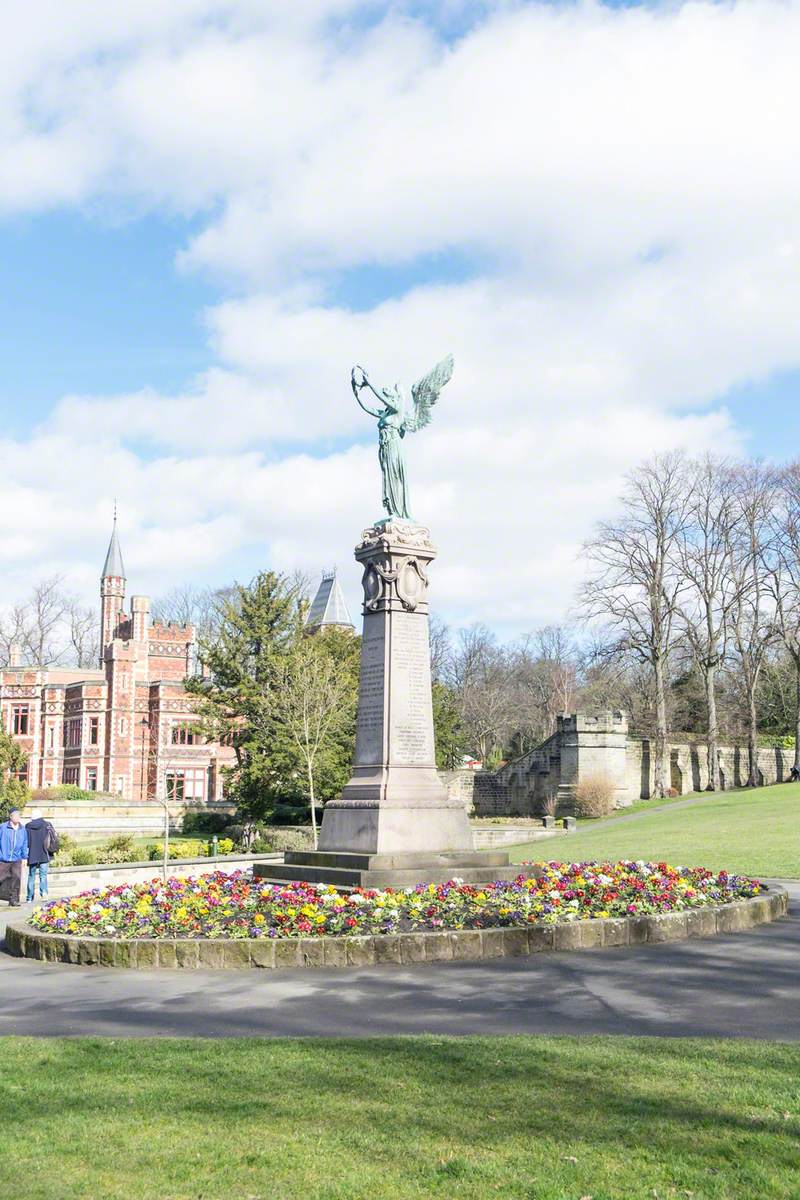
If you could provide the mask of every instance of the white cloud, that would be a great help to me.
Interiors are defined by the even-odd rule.
[[[735,450],[743,440],[717,402],[731,388],[799,364],[800,166],[795,125],[800,96],[794,49],[800,34],[800,5],[758,1],[641,8],[497,4],[453,43],[401,5],[334,0],[181,0],[175,3],[73,1],[68,10],[51,0],[35,7],[12,4],[14,33],[0,49],[0,210],[95,202],[202,214],[201,229],[180,255],[178,269],[219,273],[239,293],[206,313],[218,365],[176,395],[162,396],[147,379],[134,395],[65,398],[28,440],[0,445],[0,521],[16,581],[56,564],[86,587],[108,531],[108,497],[118,493],[127,522],[126,555],[147,588],[273,562],[280,567],[344,564],[363,522],[377,513],[378,478],[368,421],[349,394],[348,368],[362,361],[380,382],[412,380],[450,349],[458,366],[429,430],[407,441],[416,512],[431,522],[442,550],[435,574],[438,601],[453,615],[519,627],[556,617],[568,604],[576,576],[575,551],[594,519],[613,504],[622,472],[645,455],[672,445]],[[436,279],[428,258],[471,264],[465,282],[421,284],[363,310],[334,302],[341,274],[422,263]]]

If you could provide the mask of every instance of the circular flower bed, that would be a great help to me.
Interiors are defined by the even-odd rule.
[[[698,868],[674,868],[662,863],[629,862],[568,864],[555,862],[542,865],[541,876],[475,887],[457,881],[402,890],[357,890],[345,895],[330,887],[310,884],[263,885],[242,871],[97,889],[66,900],[54,900],[35,911],[29,921],[36,929],[54,933],[106,938],[284,938],[329,935],[347,936],[425,931],[501,928],[599,918],[669,913],[757,897],[767,886],[759,881]]]

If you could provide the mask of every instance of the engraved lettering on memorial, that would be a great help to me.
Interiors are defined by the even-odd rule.
[[[395,618],[392,652],[393,691],[392,729],[393,761],[408,765],[431,765],[434,760],[430,695],[430,677],[427,623],[423,618]]]

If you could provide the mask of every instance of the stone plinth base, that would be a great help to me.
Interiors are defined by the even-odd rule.
[[[540,875],[541,867],[510,864],[508,853],[502,851],[385,853],[329,852],[319,851],[286,852],[284,864],[260,863],[254,865],[254,874],[264,882],[275,883],[301,882],[329,884],[344,889],[361,887],[378,889],[414,887],[421,884],[444,883],[457,878],[466,883],[481,885],[496,881],[510,881],[521,875],[527,878]]]
[[[472,832],[464,806],[443,796],[438,804],[414,803],[413,798],[401,805],[392,796],[392,803],[361,805],[343,800],[332,800],[325,808],[320,839],[320,849],[335,854],[350,852],[378,857],[405,852],[411,847],[423,847],[426,854],[452,853],[469,854],[473,845]]]

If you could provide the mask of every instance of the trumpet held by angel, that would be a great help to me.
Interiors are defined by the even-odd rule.
[[[431,422],[433,408],[442,390],[452,376],[454,364],[453,355],[448,355],[411,387],[411,403],[399,382],[390,388],[376,389],[370,381],[365,370],[359,366],[354,367],[351,374],[351,384],[356,400],[365,412],[377,419],[379,438],[379,456],[383,485],[383,504],[390,518],[410,519],[408,489],[403,439],[408,432],[415,432]],[[370,407],[362,398],[366,390],[381,403],[381,408]]]

